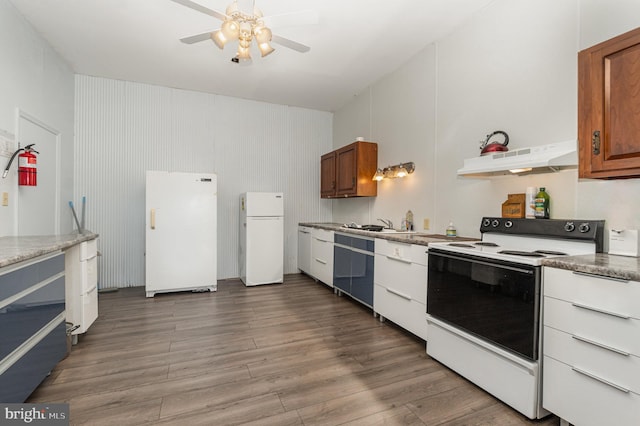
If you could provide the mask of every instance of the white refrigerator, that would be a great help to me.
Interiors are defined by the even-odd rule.
[[[241,195],[240,200],[239,266],[241,279],[246,286],[252,286],[264,284],[283,283],[284,247],[284,216],[283,193],[273,192],[248,192]]]
[[[189,173],[158,171],[147,171],[146,178],[145,284],[147,297],[151,297],[160,292],[195,291],[217,291],[217,178],[215,174],[207,173]]]

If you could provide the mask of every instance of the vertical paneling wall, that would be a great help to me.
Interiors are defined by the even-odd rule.
[[[319,156],[332,149],[332,113],[244,100],[222,96],[129,82],[76,75],[75,126],[75,199],[79,201],[83,195],[87,197],[87,227],[100,235],[99,283],[101,288],[140,286],[144,285],[145,170],[158,170],[197,172],[215,172],[218,176],[218,279],[237,277],[239,195],[246,191],[282,191],[285,195],[285,273],[297,272],[297,223],[301,221],[329,221],[331,217],[331,204],[319,198]]]

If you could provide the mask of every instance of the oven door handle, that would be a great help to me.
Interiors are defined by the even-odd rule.
[[[428,253],[429,255],[438,256],[458,260],[466,261],[475,264],[479,264],[492,267],[496,267],[510,270],[531,275],[535,274],[533,270],[524,269],[502,264],[498,262],[494,263],[466,257],[460,256],[456,256],[442,253],[438,252],[429,251]]]

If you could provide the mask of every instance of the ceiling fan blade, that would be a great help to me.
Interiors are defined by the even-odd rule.
[[[203,41],[208,40],[211,38],[211,32],[207,32],[205,33],[199,34],[187,37],[180,39],[180,41],[186,44],[192,44]]]
[[[313,10],[305,10],[307,11],[302,11],[282,14],[267,16],[261,19],[268,28],[279,28],[295,26],[310,25],[318,24],[319,20],[318,13]]]
[[[200,12],[214,17],[222,21],[223,21],[228,17],[224,13],[214,10],[208,8],[189,0],[170,0],[192,9]]]
[[[283,37],[276,35],[272,35],[272,42],[276,43],[280,45],[302,53],[308,52],[310,49],[310,47],[305,45]]]

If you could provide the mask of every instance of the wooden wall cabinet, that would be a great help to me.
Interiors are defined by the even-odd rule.
[[[326,154],[321,157],[321,198],[339,198],[373,196],[377,196],[377,181],[372,180],[377,168],[377,143],[358,141]]]
[[[578,126],[579,148],[579,178],[619,178],[640,177],[640,28],[638,28],[582,51],[578,54]]]

